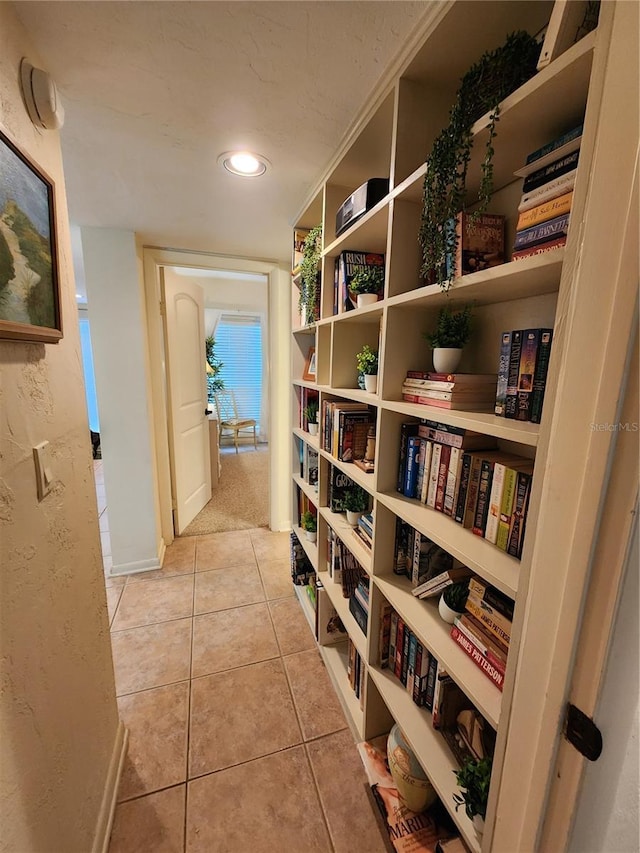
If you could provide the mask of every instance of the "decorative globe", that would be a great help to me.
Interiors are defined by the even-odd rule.
[[[407,808],[413,812],[418,813],[422,812],[437,799],[437,795],[408,743],[399,725],[395,724],[389,734],[387,744],[387,756],[390,770],[400,798]]]

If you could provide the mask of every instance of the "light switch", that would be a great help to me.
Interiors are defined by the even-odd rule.
[[[48,441],[44,441],[33,447],[33,452],[35,464],[38,499],[40,501],[51,491],[52,485],[54,479],[52,465],[50,446]]]

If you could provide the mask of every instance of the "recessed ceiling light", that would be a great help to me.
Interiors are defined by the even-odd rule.
[[[219,156],[218,161],[230,172],[237,175],[247,177],[255,177],[263,175],[266,171],[269,164],[268,160],[260,155],[254,154],[247,151],[231,151],[223,153]]]

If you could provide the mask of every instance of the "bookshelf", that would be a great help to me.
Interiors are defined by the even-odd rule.
[[[633,322],[633,282],[591,302],[597,282],[585,266],[595,253],[619,253],[630,211],[622,203],[602,241],[584,241],[591,221],[600,222],[609,191],[593,177],[595,167],[610,156],[606,146],[623,145],[626,169],[606,180],[629,199],[633,140],[625,147],[625,132],[637,140],[637,127],[603,127],[602,120],[620,82],[606,64],[622,39],[624,3],[602,3],[598,26],[504,100],[497,129],[493,199],[488,211],[505,215],[507,258],[513,245],[522,180],[513,176],[529,153],[584,119],[584,128],[567,247],[463,276],[444,294],[438,286],[421,284],[418,238],[425,156],[445,121],[460,78],[485,50],[495,48],[516,28],[535,34],[549,21],[553,2],[483,3],[442,3],[426,24],[420,45],[414,46],[353,127],[294,225],[301,228],[323,224],[320,318],[312,327],[299,327],[297,282],[292,287],[292,344],[293,494],[306,487],[297,475],[299,442],[309,442],[319,453],[318,545],[305,548],[367,668],[362,708],[346,679],[345,648],[319,647],[358,738],[380,735],[398,722],[471,851],[532,849],[543,821],[564,694],[570,679],[573,632],[563,622],[568,608],[575,632],[582,592],[588,582],[588,552],[575,544],[595,535],[598,495],[606,483],[606,446],[596,448],[598,478],[589,483],[581,476],[592,449],[575,424],[596,417],[589,400],[600,399],[604,378],[578,365],[589,341],[603,354],[616,335],[630,335]],[[396,491],[401,423],[427,417],[495,437],[500,448],[536,461],[523,557],[519,561],[443,515]],[[461,372],[496,373],[501,331],[515,328],[554,327],[554,344],[541,425],[470,411],[449,411],[403,402],[400,387],[407,370],[431,370],[430,350],[422,337],[447,299],[456,307],[473,303],[476,331],[460,366]],[[379,665],[380,605],[390,603],[496,730],[497,739],[485,833],[480,840],[463,811],[454,808],[456,762],[445,741],[395,677]],[[415,599],[409,581],[393,573],[395,522],[400,517],[516,602],[504,689],[501,693],[452,640],[434,602]],[[376,413],[376,463],[373,475],[337,460],[298,425],[300,388],[316,387],[321,399],[367,403]],[[386,253],[385,298],[370,307],[333,315],[334,262],[342,250]],[[345,543],[370,578],[370,611],[366,637],[349,611],[348,602],[326,572],[327,528]],[[335,466],[371,494],[375,519],[373,545],[370,552],[347,525],[343,514],[329,511],[328,501],[329,466]],[[344,199],[369,177],[389,177],[390,193],[341,235],[335,236],[335,213]],[[377,395],[358,389],[353,356],[365,342],[381,349]],[[317,349],[317,383],[300,380],[308,347]],[[474,124],[475,151],[468,171],[476,175],[487,116]],[[629,314],[614,328],[600,322],[603,310],[615,314],[622,303]],[[625,375],[622,354],[609,380],[619,387]],[[551,673],[545,661],[562,660],[561,671]],[[571,381],[580,387],[580,397],[568,396]]]

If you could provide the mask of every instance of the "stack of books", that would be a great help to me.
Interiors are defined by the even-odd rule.
[[[491,411],[495,400],[497,374],[477,374],[459,373],[451,374],[410,370],[407,374],[402,386],[402,397],[404,401],[453,410]]]
[[[480,578],[474,577],[469,580],[469,594],[464,614],[456,618],[451,630],[451,636],[490,680],[502,691],[512,628],[513,612],[513,601]]]
[[[433,509],[451,517],[456,522],[517,558],[521,559],[533,470],[533,460],[498,450],[495,438],[447,424],[424,420],[420,423],[402,424],[399,481],[399,492],[409,498],[416,499]],[[396,572],[401,566],[403,548],[409,552],[410,547],[396,544]],[[415,541],[411,566],[414,571],[416,547]],[[416,586],[430,578],[418,576]],[[443,565],[440,572],[452,567]],[[402,540],[397,533],[397,543]]]
[[[530,154],[524,167],[514,174],[524,178],[523,192],[518,210],[519,214],[512,258],[518,260],[555,249],[565,245],[570,215],[583,126],[580,124]]]
[[[498,370],[498,377],[494,410],[496,415],[523,421],[540,423],[545,392],[553,335],[553,330],[549,328],[534,328],[532,329],[507,331],[502,333]]]
[[[361,575],[358,579],[353,592],[349,599],[349,609],[361,629],[366,637],[367,631],[369,608],[369,578],[365,575]]]
[[[357,526],[354,529],[354,534],[363,542],[367,549],[371,550],[372,546],[374,517],[372,512],[360,516]]]

